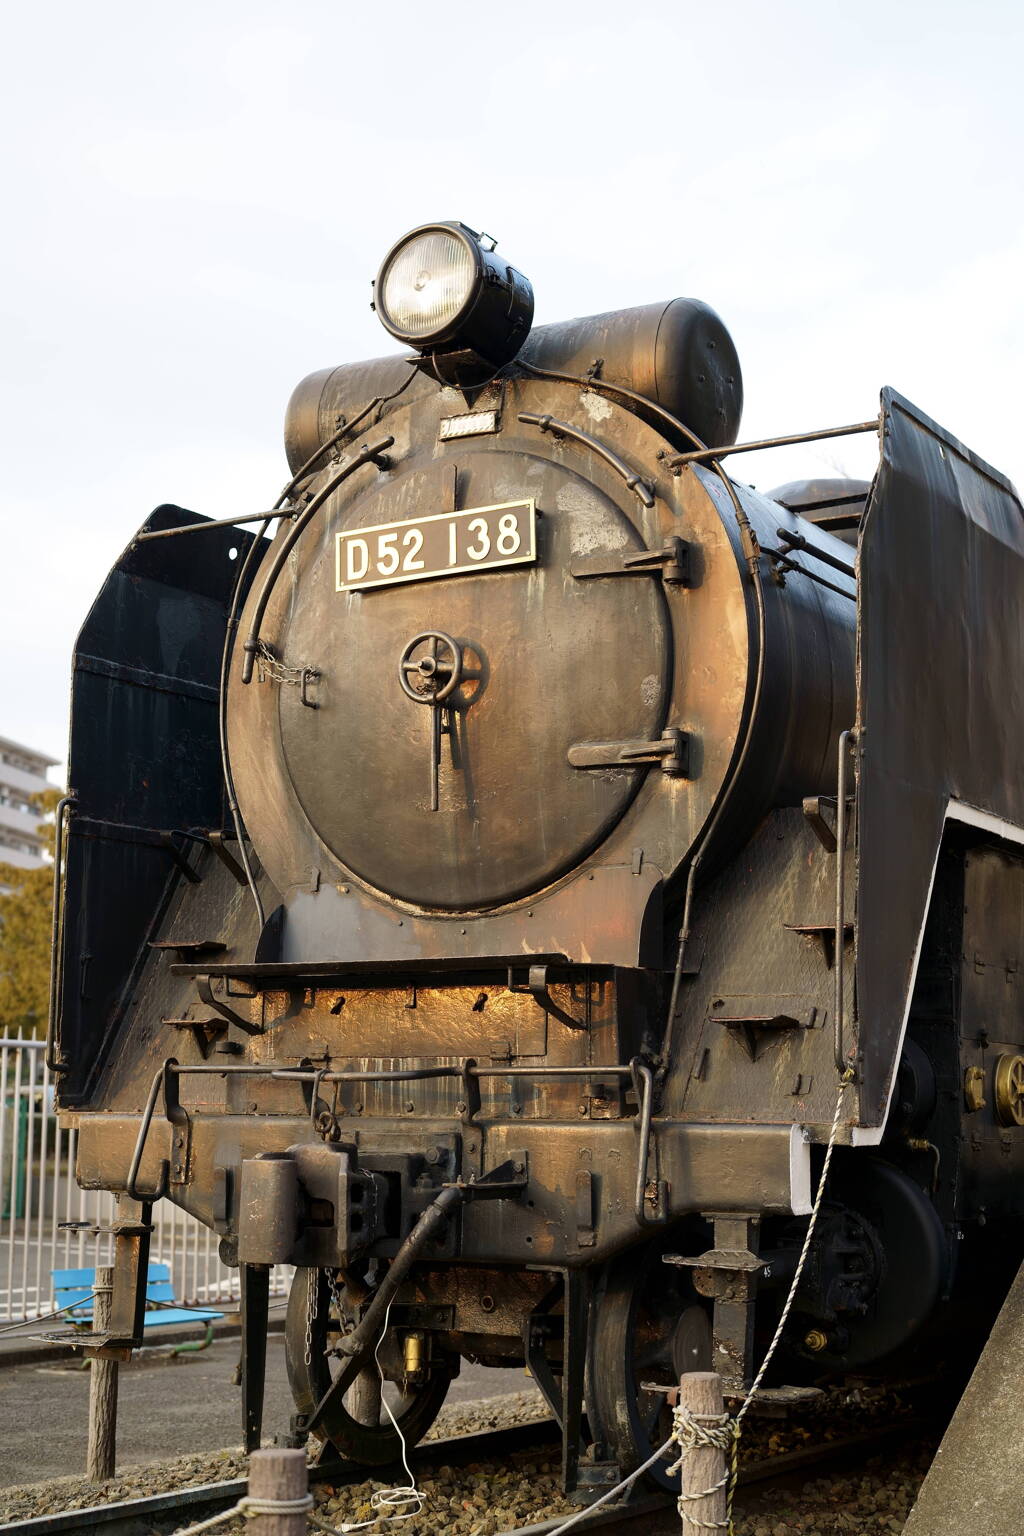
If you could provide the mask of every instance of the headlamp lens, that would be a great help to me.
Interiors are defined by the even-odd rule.
[[[392,325],[412,339],[428,337],[451,322],[469,297],[476,274],[475,263],[466,242],[445,231],[436,230],[416,236],[398,250],[383,277],[381,299],[386,316]]]

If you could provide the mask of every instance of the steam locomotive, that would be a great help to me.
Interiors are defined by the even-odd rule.
[[[295,1265],[286,1334],[296,1444],[312,1435],[371,1466],[394,1459],[397,1422],[410,1444],[428,1429],[462,1360],[528,1367],[561,1424],[566,1487],[600,1487],[645,1459],[663,1434],[664,1393],[681,1370],[715,1366],[735,1393],[748,1386],[793,1279],[841,1086],[836,1153],[774,1373],[776,1383],[895,1371],[985,1329],[1024,1250],[1024,782],[1019,765],[1024,702],[1024,523],[1012,485],[891,389],[870,421],[781,441],[872,431],[881,445],[875,479],[796,482],[764,495],[728,475],[743,406],[740,361],[722,320],[688,298],[531,329],[533,289],[485,235],[444,221],[411,231],[388,252],[374,284],[377,315],[405,352],[310,374],[293,393],[284,429],[291,479],[275,506],[250,519],[212,520],[160,505],[111,569],[75,650],[68,799],[60,807],[50,1060],[65,1121],[77,1129],[79,1182],[117,1193],[115,1290],[106,1348],[140,1343],[152,1203],[167,1198],[210,1227],[241,1274],[245,1442],[260,1441],[270,1267]]]

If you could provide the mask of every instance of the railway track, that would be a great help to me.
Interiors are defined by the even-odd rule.
[[[0,1526],[0,1536],[121,1536],[168,1536],[181,1526],[203,1520],[233,1505],[246,1491],[246,1479],[238,1478],[105,1505],[66,1511]],[[916,1417],[906,1417],[839,1438],[742,1464],[738,1481],[740,1490],[755,1487],[763,1489],[813,1469],[818,1474],[904,1444],[922,1432],[925,1423]],[[481,1462],[501,1462],[514,1452],[557,1443],[554,1421],[537,1422],[424,1443],[416,1451],[412,1464],[419,1478],[442,1466],[457,1468]],[[678,1528],[673,1500],[666,1495],[639,1494],[624,1505],[598,1510],[576,1529],[603,1532],[605,1536],[639,1529],[644,1522],[649,1535]],[[339,1488],[367,1481],[366,1469],[331,1459],[310,1468],[310,1485],[327,1482]],[[549,1536],[569,1517],[564,1514],[507,1532],[505,1536]],[[378,1469],[376,1479],[386,1479],[390,1469]],[[440,1516],[438,1530],[443,1531],[445,1516]]]

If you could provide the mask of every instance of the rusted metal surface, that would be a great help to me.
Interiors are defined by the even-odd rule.
[[[315,665],[322,674],[314,722],[290,689],[250,689],[231,704],[232,761],[246,819],[285,903],[281,957],[319,956],[329,931],[344,952],[426,955],[555,948],[579,959],[658,962],[641,938],[658,913],[602,885],[642,847],[645,862],[671,882],[708,813],[732,757],[749,694],[751,614],[735,552],[732,514],[716,477],[702,470],[656,478],[657,504],[648,511],[624,494],[621,477],[578,445],[519,437],[512,410],[517,400],[599,429],[623,462],[658,469],[658,437],[627,409],[564,384],[525,380],[504,387],[503,431],[470,444],[437,442],[437,423],[451,407],[443,397],[398,404],[389,419],[395,465],[373,494],[356,492],[327,517],[294,574],[304,599],[279,592],[268,610],[266,635],[286,666]],[[852,717],[852,611],[802,575],[771,591],[769,690],[758,734],[758,778],[747,782],[736,809],[748,816],[795,780],[823,789],[830,778],[833,737]],[[468,507],[502,501],[508,484],[528,485],[540,512],[538,565],[358,593],[334,592],[333,530],[422,516],[424,507],[444,507],[453,468],[456,501]],[[438,627],[455,636],[480,675],[457,690],[451,735],[442,741],[439,816],[423,821],[429,746],[390,669],[408,637]],[[671,793],[627,762],[604,774],[582,773],[568,759],[575,742],[653,740],[668,726],[686,731],[693,761],[688,777]],[[659,549],[675,535],[681,518],[688,529],[690,585],[670,590],[653,562],[650,577],[621,582],[573,577],[568,566],[582,552]],[[766,541],[798,520],[747,491],[742,502]],[[475,912],[466,933],[422,908]],[[381,889],[410,908],[400,924]],[[740,627],[720,625],[722,610],[744,615]],[[320,617],[328,612],[344,617],[329,629]],[[502,911],[516,897],[530,908]]]
[[[624,1468],[641,1460],[659,1409],[633,1377],[653,1337],[668,1381],[705,1349],[741,1383],[793,1277],[842,1067],[851,1064],[831,1182],[779,1362],[813,1372],[889,1361],[970,1301],[989,1305],[1001,1254],[1020,1250],[1021,1012],[1012,1001],[1024,940],[1024,857],[984,846],[1002,821],[1024,828],[1019,775],[1021,510],[1010,486],[895,395],[884,395],[883,463],[867,508],[859,481],[785,487],[775,500],[727,478],[716,462],[737,436],[741,385],[732,343],[712,311],[680,302],[545,328],[502,373],[461,393],[400,358],[329,370],[302,382],[288,411],[288,450],[299,488],[236,613],[225,551],[249,536],[224,530],[132,548],[112,574],[78,646],[66,860],[70,916],[56,971],[64,1105],[76,1111],[82,1183],[175,1202],[217,1232],[225,1262],[244,1265],[249,1306],[244,1432],[258,1435],[265,1267],[295,1262],[308,1277],[289,1322],[292,1381],[303,1416],[369,1455],[375,1441],[340,1403],[390,1314],[382,1357],[391,1381],[420,1384],[424,1424],[459,1356],[528,1363],[563,1426],[563,1474],[600,1484],[609,1467],[577,1467],[587,1338],[616,1357],[613,1385],[590,1386],[595,1425]],[[297,1363],[320,1291],[351,1317],[334,1386],[321,1354]],[[941,836],[950,798],[973,806],[974,830]],[[123,1269],[137,1277],[145,1220]]]

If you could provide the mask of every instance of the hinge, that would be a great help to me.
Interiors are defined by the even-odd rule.
[[[570,574],[577,579],[617,576],[660,575],[666,584],[687,586],[691,585],[690,546],[682,537],[671,536],[660,550],[615,550],[571,560],[569,567]]]
[[[644,766],[658,764],[666,775],[672,777],[688,777],[689,736],[678,728],[670,727],[663,732],[661,738],[655,741],[581,742],[570,745],[567,755],[570,765],[579,769]]]

